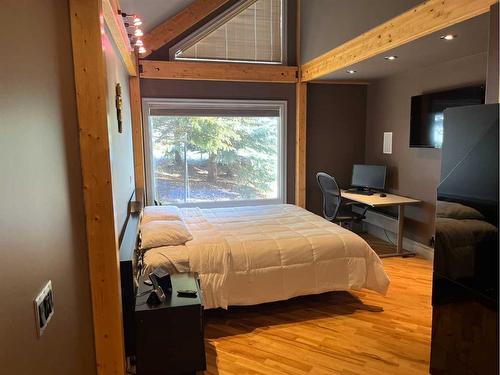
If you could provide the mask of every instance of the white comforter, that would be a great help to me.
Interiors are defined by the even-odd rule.
[[[182,246],[161,247],[148,250],[144,256],[146,272],[161,266],[168,272],[199,272],[206,308],[226,307],[230,305],[250,305],[287,299],[295,296],[320,293],[329,291],[368,288],[385,295],[389,284],[389,280],[377,255],[361,237],[295,205],[271,205],[248,207],[207,209],[187,208],[181,210],[182,216],[194,238]]]

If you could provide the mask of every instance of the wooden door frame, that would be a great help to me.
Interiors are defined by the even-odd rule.
[[[122,375],[126,372],[120,282],[118,240],[115,230],[110,152],[107,115],[107,75],[102,41],[107,26],[110,35],[116,45],[123,64],[131,76],[136,75],[135,57],[132,53],[115,0],[69,0],[75,85],[80,144],[80,154],[86,222],[86,234],[89,264],[90,288],[91,292],[96,366],[98,375],[118,374]]]

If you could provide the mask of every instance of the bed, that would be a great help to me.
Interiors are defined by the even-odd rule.
[[[285,204],[277,205],[211,209],[189,208],[180,208],[180,215],[194,238],[183,245],[156,247],[148,250],[142,255],[146,274],[159,266],[170,273],[194,271],[199,274],[206,308],[226,308],[231,305],[251,305],[287,299],[297,296],[343,290],[368,288],[384,295],[389,287],[389,279],[378,256],[360,236],[299,207]]]

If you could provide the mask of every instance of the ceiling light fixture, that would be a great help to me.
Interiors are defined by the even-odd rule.
[[[135,30],[134,35],[137,37],[142,37],[143,35],[143,34],[142,30],[138,28],[138,29]]]
[[[143,45],[143,41],[141,39],[137,39],[135,43],[135,47],[142,47]]]
[[[356,70],[354,70],[351,69],[346,71],[348,74],[355,74],[356,72]]]
[[[146,49],[142,46],[140,47],[139,47],[138,51],[141,55],[142,54],[146,53]]]
[[[386,60],[392,61],[397,59],[399,57],[395,55],[390,55],[392,56],[387,56],[383,58]]]
[[[448,34],[446,35],[444,35],[440,37],[440,39],[448,41],[452,40],[458,37],[456,36],[458,35]]]

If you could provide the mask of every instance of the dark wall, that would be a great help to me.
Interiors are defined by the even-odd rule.
[[[307,170],[306,205],[307,209],[317,214],[322,215],[322,197],[320,189],[317,185],[315,176],[317,172],[322,171],[330,174],[336,178],[341,187],[349,187],[352,171],[352,165],[356,163],[363,163],[365,154],[366,97],[367,91],[366,86],[356,85],[308,84],[307,117]]]
[[[500,79],[499,75],[500,59],[500,34],[499,23],[500,19],[499,8],[500,6],[498,2],[490,7],[490,25],[489,40],[488,55],[487,74],[486,97],[486,103],[496,103],[500,102]]]
[[[7,0],[1,3],[3,14],[10,15],[3,20],[3,25],[9,32],[0,34],[0,44],[9,46],[9,52],[2,54],[0,74],[0,193],[3,199],[0,211],[0,248],[2,253],[0,291],[2,311],[0,315],[0,361],[2,374],[16,374],[91,375],[96,373],[86,237],[79,150],[79,141],[72,59],[69,8],[66,0],[29,1]],[[33,300],[48,280],[52,280],[54,294],[55,312],[42,337],[37,337]]]
[[[163,80],[141,79],[141,96],[144,98],[169,98],[192,99],[224,99],[257,100],[287,100],[287,105],[287,203],[294,203],[295,155],[295,84],[247,83],[203,81]]]
[[[486,53],[472,56],[416,69],[381,80],[368,87],[368,93],[365,162],[369,164],[384,164],[388,166],[387,189],[392,192],[422,200],[419,206],[409,206],[406,210],[405,236],[424,244],[429,244],[434,232],[434,224],[436,193],[440,175],[441,153],[439,149],[422,149],[409,147],[410,115],[410,106],[411,96],[428,92],[445,90],[484,82],[486,74]],[[382,153],[383,135],[385,131],[393,132],[393,154],[387,155]]]

